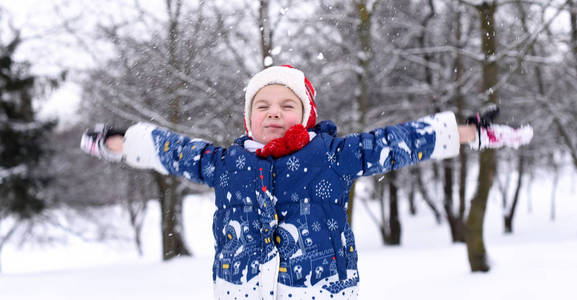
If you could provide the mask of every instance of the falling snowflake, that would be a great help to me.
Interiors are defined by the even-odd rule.
[[[331,153],[327,152],[326,154],[328,162],[331,164],[335,164],[336,162],[336,155],[335,153]]]
[[[203,168],[203,173],[205,177],[210,178],[214,175],[215,167],[214,165],[210,164]]]
[[[252,223],[252,227],[256,230],[260,230],[260,225],[259,221],[255,220]]]
[[[300,165],[300,161],[294,156],[291,156],[287,162],[287,166],[289,169],[289,170],[294,172],[295,171],[299,169]]]
[[[331,183],[324,179],[317,183],[317,184],[315,188],[316,196],[321,199],[325,200],[331,197],[331,195],[333,191]]]
[[[327,221],[327,225],[329,229],[329,230],[334,231],[336,231],[338,228],[338,224],[336,220],[332,218]]]
[[[321,230],[321,226],[319,222],[315,221],[312,225],[312,230],[316,232],[319,232]]]
[[[238,192],[235,192],[235,196],[237,200],[240,200],[238,201],[242,200],[242,193],[240,191],[236,191]]]
[[[291,201],[293,202],[297,202],[299,201],[299,197],[297,193],[292,193],[291,196]]]
[[[362,156],[362,154],[360,150],[358,149],[356,150],[354,154],[357,159],[360,159]]]
[[[235,164],[236,162],[236,167],[239,169],[243,169],[246,163],[246,159],[244,155],[237,157]]]
[[[229,179],[228,172],[224,172],[224,173],[220,175],[219,180],[221,188],[222,187],[227,187],[229,183]]]
[[[344,256],[344,250],[343,249],[339,249],[337,252],[338,255],[340,256]]]

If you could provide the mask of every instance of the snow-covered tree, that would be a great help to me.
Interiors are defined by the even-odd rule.
[[[223,38],[216,30],[222,26],[215,7],[202,3],[197,6],[188,6],[179,1],[167,1],[166,20],[155,23],[145,36],[134,35],[118,24],[101,25],[101,39],[110,44],[118,56],[90,72],[84,84],[84,97],[93,110],[107,111],[110,115],[102,121],[117,119],[123,120],[122,125],[141,121],[153,122],[192,137],[204,139],[216,144],[225,146],[242,133],[242,105],[238,105],[238,99],[242,99],[244,79],[234,67],[235,61]],[[177,178],[154,174],[162,211],[163,253],[165,260],[190,253],[181,235],[183,231],[181,217],[182,197],[190,190],[191,184]],[[145,21],[137,18],[136,23]],[[200,190],[195,185],[192,190]]]
[[[22,41],[18,32],[14,32],[11,39],[5,42],[0,39],[0,195],[0,225],[7,224],[8,228],[0,228],[0,254],[3,245],[14,233],[23,220],[28,220],[38,214],[46,207],[49,200],[45,191],[51,179],[47,174],[42,172],[49,149],[49,142],[46,137],[56,123],[47,121],[40,121],[36,118],[33,106],[33,101],[38,91],[38,77],[30,73],[30,67],[28,63],[14,61],[15,53]]]

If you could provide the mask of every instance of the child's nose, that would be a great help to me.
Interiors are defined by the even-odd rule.
[[[275,119],[280,117],[280,110],[278,108],[274,107],[272,107],[269,111],[268,118],[275,118]]]

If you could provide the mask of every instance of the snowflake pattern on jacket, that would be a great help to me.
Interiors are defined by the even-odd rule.
[[[456,123],[451,113],[454,130],[440,140],[438,136],[443,127],[447,127],[446,120],[436,115],[413,122],[377,129],[370,132],[337,137],[335,124],[327,120],[320,123],[312,130],[317,134],[306,146],[297,152],[277,159],[259,157],[242,147],[247,136],[238,139],[228,148],[217,147],[205,141],[188,138],[160,128],[150,127],[149,131],[158,163],[142,162],[139,156],[127,153],[134,165],[140,167],[153,167],[165,173],[175,174],[196,182],[206,184],[214,188],[216,210],[213,221],[213,232],[216,243],[213,272],[216,299],[351,299],[356,299],[358,279],[357,254],[353,233],[347,221],[348,194],[354,180],[359,177],[379,174],[429,159],[435,151],[452,156],[456,154],[447,152],[447,145],[440,145],[439,140],[448,141],[456,130]]]

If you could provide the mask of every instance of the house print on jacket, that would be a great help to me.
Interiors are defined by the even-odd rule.
[[[130,127],[125,136],[125,156],[128,164],[142,168],[153,168],[162,173],[182,176],[192,181],[206,184],[214,188],[216,209],[213,222],[215,249],[213,275],[216,299],[356,299],[359,276],[357,268],[357,252],[353,234],[346,218],[349,190],[357,177],[379,174],[432,158],[438,159],[458,155],[459,139],[454,113],[444,112],[416,121],[337,138],[335,125],[329,121],[321,122],[309,132],[311,140],[304,148],[292,154],[278,158],[260,158],[244,147],[247,136],[239,138],[228,148],[217,147],[205,141],[185,137],[155,126],[141,123]]]

